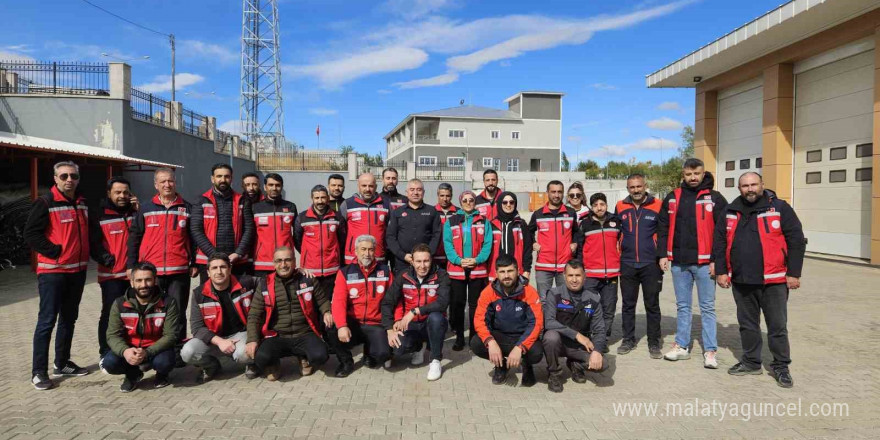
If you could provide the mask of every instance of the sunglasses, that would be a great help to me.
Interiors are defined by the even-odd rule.
[[[583,197],[583,194],[573,193],[572,194],[568,194],[568,197],[571,198],[579,198]]]
[[[461,203],[471,203],[475,202],[475,199],[471,198],[466,198],[461,200]]]
[[[70,180],[77,181],[80,179],[80,175],[76,173],[63,173],[57,176],[60,180],[65,181],[69,179]]]
[[[506,200],[501,202],[502,205],[514,205],[517,203],[514,201],[510,200]]]

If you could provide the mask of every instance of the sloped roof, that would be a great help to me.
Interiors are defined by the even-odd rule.
[[[480,106],[469,105],[455,107],[412,114],[411,116],[455,117],[462,118],[475,118],[498,119],[519,119],[519,115],[511,111]]]
[[[135,164],[182,169],[184,166],[126,156],[119,151],[105,148],[62,141],[0,131],[0,146],[18,147],[26,149],[49,151],[87,157],[91,157]]]

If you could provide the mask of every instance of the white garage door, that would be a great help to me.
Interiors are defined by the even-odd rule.
[[[871,171],[874,64],[872,50],[805,71],[796,75],[795,112],[795,152],[793,184],[793,203],[803,224],[808,243],[807,251],[863,258],[870,258]]]
[[[762,82],[759,78],[724,90],[719,93],[718,114],[718,157],[716,181],[716,189],[723,194],[729,202],[740,194],[736,187],[736,180],[743,172],[751,170],[760,172],[762,151],[762,133],[763,91]]]

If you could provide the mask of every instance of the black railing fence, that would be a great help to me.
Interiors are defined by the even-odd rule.
[[[439,164],[434,166],[422,165],[416,164],[415,173],[415,177],[424,181],[463,181],[464,179],[465,171],[464,166],[450,166],[446,164]]]
[[[170,126],[170,119],[167,114],[170,110],[169,102],[160,97],[136,88],[131,88],[131,99],[130,101],[132,117],[141,120],[159,125]]]
[[[257,158],[257,165],[260,170],[289,170],[312,171],[344,171],[348,170],[348,160],[347,156],[336,152],[315,152],[304,150],[292,152],[259,152]]]
[[[4,80],[0,82],[0,93],[27,94],[49,94],[109,96],[109,66],[105,63],[67,62],[48,62],[15,60],[17,61],[0,61],[0,70],[5,74],[11,73],[17,74],[18,79],[13,83]]]

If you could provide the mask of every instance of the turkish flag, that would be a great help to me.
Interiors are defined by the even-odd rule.
[[[319,136],[320,136],[320,125],[317,125],[316,131],[316,135]]]

